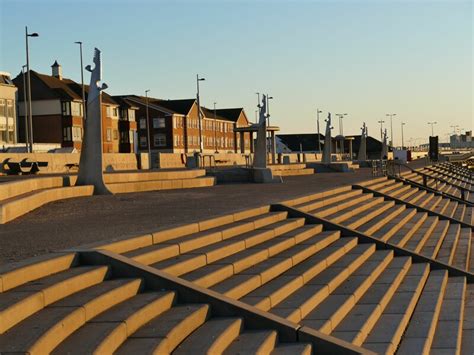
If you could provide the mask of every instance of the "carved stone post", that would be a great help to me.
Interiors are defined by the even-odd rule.
[[[331,153],[332,149],[331,144],[331,131],[334,127],[331,127],[331,113],[328,113],[328,118],[324,121],[326,122],[325,139],[323,151],[322,162],[326,164],[330,164],[331,162]]]
[[[84,122],[84,135],[81,152],[78,176],[76,185],[94,185],[94,194],[98,195],[111,194],[104,183],[103,176],[102,128],[101,91],[108,87],[105,83],[99,86],[101,79],[101,51],[95,48],[93,61],[94,63],[94,69],[89,64],[86,68],[91,74],[90,84],[87,101],[87,118]]]

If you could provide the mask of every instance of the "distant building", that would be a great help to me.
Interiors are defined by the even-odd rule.
[[[451,149],[461,149],[474,148],[474,141],[472,135],[472,131],[466,131],[465,134],[459,134],[451,135],[450,138],[450,145]]]
[[[0,144],[7,143],[16,143],[16,129],[17,125],[16,104],[16,99],[17,89],[13,82],[9,73],[4,72],[0,72]]]
[[[46,75],[31,70],[32,123],[33,129],[33,142],[38,143],[59,143],[63,147],[73,148],[80,150],[82,145],[84,108],[82,102],[82,85],[62,76],[62,67],[56,62],[52,66],[52,75]],[[119,125],[120,113],[127,113],[127,120],[133,122],[135,108],[128,106],[126,102],[117,103],[108,93],[102,92],[102,118],[103,152],[108,153],[129,152],[132,145],[128,147],[121,143],[120,137],[124,136],[134,129],[134,124],[120,125],[128,131],[123,134],[119,133]],[[18,138],[19,142],[25,142],[25,103],[23,91],[23,74],[19,74],[13,81],[18,89],[19,122],[18,127]],[[88,86],[86,84],[85,88],[87,101]]]
[[[138,125],[137,129],[138,135],[138,150],[147,152],[149,140],[151,144],[150,148],[152,152],[165,152],[190,153],[200,151],[200,140],[198,106],[196,99],[166,100],[148,97],[148,122],[149,138],[147,134],[147,122],[146,117],[147,101],[146,97],[134,95],[120,96],[126,99],[138,108],[136,115]],[[222,109],[212,110],[201,106],[203,153],[222,152],[237,152],[241,150],[241,135],[233,130],[237,127],[248,126],[248,120],[243,108],[231,109]],[[250,151],[250,137],[247,133],[248,138],[242,135],[244,151]]]

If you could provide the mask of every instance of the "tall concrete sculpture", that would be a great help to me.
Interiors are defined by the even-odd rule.
[[[266,121],[267,117],[266,112],[266,95],[263,95],[262,103],[259,107],[259,119],[257,135],[255,150],[253,168],[267,168],[267,144]]]
[[[388,154],[387,137],[387,129],[385,129],[383,133],[382,151],[381,152],[381,159],[385,159],[384,160],[388,159]]]
[[[331,131],[333,128],[331,125],[331,113],[328,113],[328,117],[325,121],[326,123],[325,138],[323,151],[322,162],[326,164],[330,164],[331,162]]]
[[[361,134],[360,145],[358,155],[358,160],[359,162],[368,160],[367,159],[366,146],[367,131],[367,127],[365,122],[364,121],[363,126],[361,129]]]
[[[102,132],[102,116],[101,112],[102,93],[100,93],[108,87],[105,83],[99,84],[101,80],[101,53],[99,49],[95,48],[93,61],[95,66],[92,70],[89,64],[85,69],[91,73],[90,83],[87,101],[87,117],[84,124],[84,134],[80,159],[79,170],[76,185],[94,185],[94,194],[98,195],[111,194],[104,183],[103,174]]]

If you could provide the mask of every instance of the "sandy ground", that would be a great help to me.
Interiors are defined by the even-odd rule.
[[[176,225],[184,224],[213,217],[220,215],[273,203],[365,180],[371,179],[371,169],[360,169],[353,173],[328,173],[294,177],[285,177],[283,184],[227,184],[204,188],[136,193],[107,196],[93,196],[53,202],[0,227],[0,264],[3,264],[46,253],[97,241],[107,240],[119,237],[139,235]]]

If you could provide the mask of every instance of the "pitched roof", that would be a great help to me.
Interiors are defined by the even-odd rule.
[[[158,106],[168,111],[179,114],[183,115],[187,115],[189,113],[196,101],[195,99],[180,99],[166,100],[150,97],[148,97],[148,103],[152,105]],[[138,95],[123,95],[122,97],[133,99],[136,101],[140,101],[142,104],[146,104],[146,97]]]
[[[229,119],[223,116],[218,114],[218,111],[220,111],[216,109],[214,115],[214,109],[209,109],[203,106],[201,106],[201,108],[206,118],[211,118],[213,119],[214,117],[219,120],[229,121]]]
[[[318,151],[318,139],[317,134],[278,134],[277,136],[287,147],[293,151],[300,151],[300,144],[303,151]],[[321,146],[324,146],[324,136],[320,133]]]
[[[32,99],[34,100],[57,99],[58,98],[62,100],[82,100],[82,85],[70,79],[65,78],[61,79],[52,76],[39,73],[35,71],[31,70],[32,86]],[[23,100],[23,80],[21,72],[13,81],[19,89],[19,99]],[[112,98],[111,96],[104,92],[102,92],[102,103],[117,104]],[[89,86],[85,84],[86,100],[88,95]]]
[[[239,119],[241,112],[242,114],[243,108],[227,108],[225,109],[218,109],[216,110],[217,114],[225,118],[230,121],[235,122]]]

